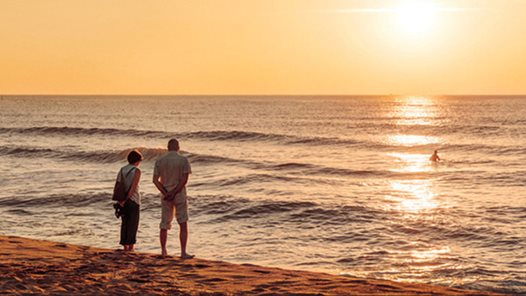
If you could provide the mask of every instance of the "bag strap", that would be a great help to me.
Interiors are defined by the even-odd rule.
[[[125,187],[126,185],[126,179],[130,174],[132,171],[136,169],[136,167],[134,167],[125,175],[127,176],[124,176],[122,168],[120,172],[121,174],[122,180],[121,180]],[[129,191],[132,188],[128,188],[127,190],[126,188],[126,195],[127,195]]]
[[[130,171],[126,174],[125,178],[127,178],[130,174],[132,171],[136,169],[136,167],[133,167],[133,168],[129,170]]]
[[[136,167],[132,167],[134,168],[130,169],[126,175],[124,175],[123,169],[120,170],[121,180],[123,182],[125,182],[126,178],[129,176],[132,171],[136,169]]]

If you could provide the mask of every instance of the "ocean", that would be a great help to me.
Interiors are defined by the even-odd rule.
[[[193,171],[188,184],[190,215],[189,252],[201,258],[384,279],[427,283],[516,294],[526,292],[526,97],[470,96],[417,97],[405,96],[17,96],[2,96],[0,102],[0,234],[118,249],[120,221],[114,216],[111,195],[116,175],[130,150],[136,148],[144,154],[141,183],[142,201],[137,251],[159,253],[160,198],[152,181],[153,163],[164,152],[168,140],[174,136],[180,140],[182,153],[189,158]],[[168,251],[174,255],[180,252],[176,225],[169,233]],[[437,149],[442,161],[433,164],[428,158]]]

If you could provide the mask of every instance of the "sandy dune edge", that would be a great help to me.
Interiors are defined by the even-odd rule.
[[[138,253],[126,254],[118,251],[80,246],[8,236],[0,236],[0,294],[39,294],[68,295],[91,294],[190,295],[496,295],[488,293],[447,288],[428,285],[400,283],[387,281],[338,276],[321,273],[270,268],[247,264],[241,265],[199,259],[183,260],[173,257],[162,259],[157,255]]]

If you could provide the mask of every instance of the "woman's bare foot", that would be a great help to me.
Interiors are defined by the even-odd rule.
[[[161,255],[163,258],[167,256],[168,256],[168,254],[166,249],[162,249]]]

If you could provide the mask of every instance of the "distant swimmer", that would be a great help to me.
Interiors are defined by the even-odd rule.
[[[435,150],[431,157],[428,159],[433,162],[437,162],[441,160],[439,156],[438,157],[438,152],[439,151]]]

